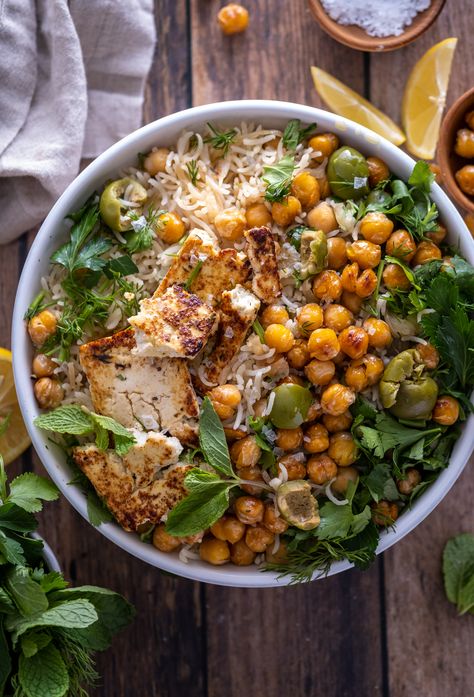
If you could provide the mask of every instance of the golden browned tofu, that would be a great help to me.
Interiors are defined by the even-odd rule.
[[[281,287],[277,261],[275,244],[271,230],[266,227],[257,227],[243,232],[246,239],[246,250],[253,272],[252,290],[259,299],[266,304],[270,304],[281,295]]]
[[[88,380],[94,408],[97,412],[112,417],[127,428],[164,431],[178,438],[182,443],[195,444],[197,437],[199,407],[185,359],[175,358],[153,358],[136,355],[134,351],[136,344],[133,329],[126,329],[111,336],[88,343],[80,347],[80,361]]]
[[[138,314],[128,319],[135,331],[136,349],[133,350],[140,356],[186,358],[194,358],[201,351],[214,329],[218,315],[195,294],[189,293],[180,285],[172,285],[161,295],[142,300],[140,304],[140,310]]]
[[[248,280],[251,271],[249,262],[245,255],[236,251],[235,249],[227,248],[219,251],[217,255],[208,258],[204,261],[200,270],[190,287],[191,291],[198,296],[205,302],[214,307],[218,307],[222,293],[226,290],[230,290],[239,284],[243,284]]]
[[[207,258],[212,258],[218,253],[219,249],[217,239],[204,231],[198,230],[192,230],[178,252],[166,274],[160,283],[154,295],[154,297],[163,293],[169,287],[175,284],[185,284],[198,263],[199,262],[203,263]]]

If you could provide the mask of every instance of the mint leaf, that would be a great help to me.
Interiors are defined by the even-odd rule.
[[[202,451],[207,462],[217,471],[225,475],[235,477],[232,467],[227,442],[222,424],[213,407],[209,397],[206,396],[202,402],[199,426],[199,438]]]
[[[36,654],[40,650],[46,646],[52,641],[52,637],[44,633],[38,633],[32,632],[22,636],[20,642],[22,653],[28,658]]]
[[[48,430],[58,433],[65,433],[75,435],[87,435],[93,431],[93,422],[87,411],[76,405],[65,405],[57,408],[49,412],[36,417],[34,424],[41,429]]]
[[[95,491],[89,491],[87,494],[87,510],[89,522],[95,527],[99,526],[103,523],[111,522],[114,518],[103,502],[96,493]]]
[[[59,491],[53,482],[45,478],[32,473],[24,473],[13,480],[10,485],[10,492],[8,500],[28,512],[37,512],[41,510],[42,506],[41,500],[53,501],[57,499],[59,495]]]
[[[0,613],[7,614],[11,614],[17,611],[15,606],[10,596],[4,588],[0,587]]]
[[[90,412],[90,416],[96,428],[98,427],[101,433],[104,429],[114,434],[115,445],[115,449],[118,455],[124,456],[137,441],[131,432],[112,418]],[[103,446],[105,439],[102,433],[98,438]],[[107,445],[104,449],[109,445],[107,441]]]
[[[0,507],[0,529],[4,529],[11,530],[22,533],[30,532],[36,529],[37,525],[36,518],[22,508],[13,503],[6,503]]]
[[[448,600],[457,605],[458,610],[461,614],[474,608],[474,536],[468,533],[464,533],[457,536],[449,540],[445,547],[443,554],[443,570],[445,589]]]
[[[458,610],[460,614],[464,614],[467,612],[474,613],[474,574],[470,579],[460,590],[458,597]]]
[[[24,616],[28,616],[43,612],[48,609],[48,601],[45,593],[39,584],[32,579],[28,567],[17,566],[7,572],[4,583],[6,588],[20,612]]]
[[[20,686],[27,697],[62,697],[67,694],[69,687],[69,676],[67,668],[57,648],[53,645],[49,644],[34,655],[28,658],[24,654],[20,654],[18,675]]]
[[[94,607],[88,600],[76,600],[60,602],[51,606],[47,610],[25,618],[7,618],[6,628],[12,633],[12,640],[15,643],[19,637],[29,629],[36,627],[82,628],[87,627],[97,621],[98,617]]]

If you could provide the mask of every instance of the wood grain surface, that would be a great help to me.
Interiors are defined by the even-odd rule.
[[[170,577],[127,555],[89,526],[65,501],[48,505],[41,517],[41,530],[61,560],[66,575],[75,583],[103,584],[125,594],[137,607],[137,619],[98,660],[102,681],[93,694],[99,697],[280,697],[437,697],[466,697],[474,692],[474,617],[459,618],[444,596],[440,568],[442,549],[447,539],[458,532],[474,530],[474,484],[469,466],[445,499],[422,525],[379,559],[368,572],[352,571],[308,585],[271,590],[245,590],[214,587]],[[144,114],[146,122],[191,105],[240,98],[270,98],[323,106],[312,85],[308,66],[315,64],[339,77],[398,121],[401,95],[408,71],[429,46],[448,35],[459,38],[449,93],[449,103],[474,83],[474,24],[471,0],[449,0],[435,25],[415,43],[395,53],[365,55],[334,42],[314,23],[305,0],[244,0],[252,18],[246,34],[224,38],[215,23],[221,0],[156,0],[157,48],[147,87]],[[9,345],[11,314],[17,280],[29,244],[27,237],[0,250],[0,345]],[[36,458],[29,452],[11,469],[44,471]]]

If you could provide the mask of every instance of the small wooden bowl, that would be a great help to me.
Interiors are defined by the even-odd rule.
[[[459,205],[469,211],[474,213],[474,198],[467,195],[460,189],[454,175],[456,171],[466,164],[474,164],[474,160],[463,158],[457,155],[454,151],[457,130],[468,127],[464,119],[467,112],[474,110],[474,86],[459,98],[451,107],[445,116],[441,125],[437,156],[443,179],[443,184]]]
[[[355,25],[342,25],[333,20],[326,12],[319,0],[308,0],[313,15],[325,31],[336,40],[354,49],[372,52],[383,52],[395,50],[410,43],[427,30],[437,17],[445,4],[445,0],[432,0],[431,5],[424,11],[416,15],[411,25],[399,36],[373,37],[367,34],[365,30]]]

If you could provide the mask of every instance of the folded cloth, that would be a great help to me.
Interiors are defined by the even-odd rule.
[[[145,81],[151,64],[155,40],[153,0],[93,0],[0,0],[0,204],[2,211],[0,227],[0,243],[9,242],[42,220],[58,197],[78,173],[81,157],[93,157],[141,124]]]

